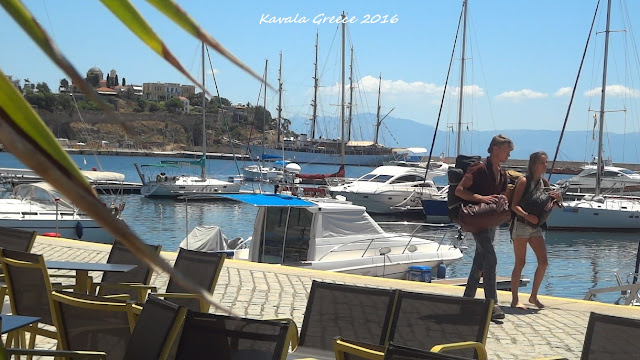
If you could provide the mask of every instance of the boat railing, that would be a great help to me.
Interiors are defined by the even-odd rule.
[[[386,232],[370,238],[356,240],[340,244],[335,246],[319,258],[319,262],[326,256],[336,251],[345,246],[361,243],[368,243],[361,256],[364,257],[376,240],[387,240],[402,237],[409,237],[409,238],[403,249],[402,254],[408,251],[412,241],[417,238],[422,240],[424,239],[433,241],[438,244],[437,251],[439,251],[444,242],[447,237],[452,237],[451,242],[451,246],[458,247],[464,236],[459,226],[452,224],[415,223],[411,222],[377,222],[381,225],[417,225],[417,227],[410,233],[388,233]],[[433,240],[422,237],[414,236],[422,227],[428,227],[440,230],[445,230],[443,236],[435,235],[440,240]],[[456,232],[454,236],[450,235],[452,232]],[[430,238],[435,237],[432,234]],[[393,236],[387,236],[390,234]]]

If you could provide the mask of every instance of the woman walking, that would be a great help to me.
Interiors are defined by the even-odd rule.
[[[512,211],[516,214],[511,231],[515,257],[515,263],[512,274],[511,281],[512,300],[511,307],[523,309],[528,308],[519,301],[518,289],[522,271],[525,263],[527,244],[530,245],[536,256],[538,265],[535,273],[529,302],[542,310],[545,306],[538,300],[538,291],[547,268],[548,264],[544,235],[540,227],[546,220],[552,209],[562,203],[562,198],[560,193],[556,191],[549,191],[549,182],[542,177],[546,173],[548,156],[545,152],[539,151],[530,155],[527,175],[517,182],[511,206]]]

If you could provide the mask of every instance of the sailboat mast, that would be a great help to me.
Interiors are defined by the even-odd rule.
[[[314,70],[314,93],[312,103],[312,112],[311,139],[315,139],[315,132],[317,117],[317,104],[318,82],[318,31],[316,34],[315,55]]]
[[[206,106],[205,82],[205,55],[204,57],[205,47],[204,42],[201,43],[202,54],[201,58],[202,62],[202,84],[203,88],[202,95],[202,152],[203,156],[201,170],[201,177],[203,180],[206,176],[206,157],[207,153],[206,142],[206,116],[205,112]]]
[[[465,63],[466,38],[467,16],[467,0],[463,0],[463,29],[462,40],[461,59],[460,82],[459,94],[458,117],[457,135],[456,150],[456,154],[460,155],[461,141],[462,121],[463,117],[463,93],[464,85]]]
[[[607,17],[606,23],[605,38],[604,50],[603,73],[601,96],[600,115],[599,124],[598,151],[595,196],[599,196],[601,188],[601,179],[604,166],[603,157],[603,137],[605,113],[606,87],[608,55],[610,28],[611,0],[608,0]]]
[[[264,81],[264,91],[265,89],[263,100],[263,109],[262,130],[262,136],[263,150],[266,145],[266,92],[267,88],[266,84],[268,83],[267,80],[268,63],[268,59],[265,60]],[[264,149],[263,151],[263,159],[264,157]]]
[[[279,78],[278,79],[279,86],[278,91],[278,106],[277,110],[278,116],[277,127],[278,125],[277,132],[277,140],[276,144],[280,144],[281,130],[281,123],[282,119],[281,115],[282,111],[282,84],[283,86],[282,79],[282,52],[280,52]]]
[[[348,119],[348,128],[347,141],[351,141],[352,120],[353,98],[353,47],[351,47],[350,65],[349,86],[349,96]]]
[[[380,72],[379,79],[378,97],[377,106],[376,124],[375,133],[374,144],[376,145],[378,144],[379,130],[381,122],[380,118],[381,104],[380,102],[381,98],[381,74]]]
[[[341,50],[342,55],[341,68],[341,104],[340,108],[341,130],[341,163],[344,164],[345,162],[345,116],[344,112],[345,98],[345,29],[346,25],[344,21],[346,17],[344,11],[341,16],[342,28],[342,46]]]

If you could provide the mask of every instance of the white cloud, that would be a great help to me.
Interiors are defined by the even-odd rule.
[[[626,96],[631,97],[640,97],[640,91],[620,85],[608,85],[606,90],[607,95],[612,96],[622,97]],[[600,96],[602,87],[598,87],[592,89],[585,92],[584,95],[588,97],[595,96]]]
[[[516,91],[510,91],[504,92],[496,96],[497,99],[502,99],[509,100],[517,102],[528,99],[535,99],[544,98],[548,97],[548,94],[537,92],[527,89],[523,89]]]
[[[382,79],[381,85],[379,78],[369,75],[367,75],[360,80],[359,87],[362,92],[377,93],[379,85],[382,94],[389,95],[416,95],[416,94],[441,96],[444,88],[444,86],[431,83],[427,83],[418,81],[414,82],[408,82],[401,80],[388,80]],[[465,95],[481,96],[485,94],[483,89],[476,85],[468,85],[463,87]],[[324,93],[337,93],[341,85],[337,83],[332,86],[320,88],[320,91]],[[460,88],[456,87],[451,89],[451,96],[457,96]]]
[[[558,97],[567,96],[571,94],[572,90],[572,88],[570,87],[562,87],[555,92],[553,96]]]

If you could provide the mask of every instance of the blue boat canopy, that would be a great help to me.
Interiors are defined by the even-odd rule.
[[[272,206],[308,207],[313,206],[316,204],[293,196],[278,194],[219,194],[218,197],[227,198],[258,206]]]

